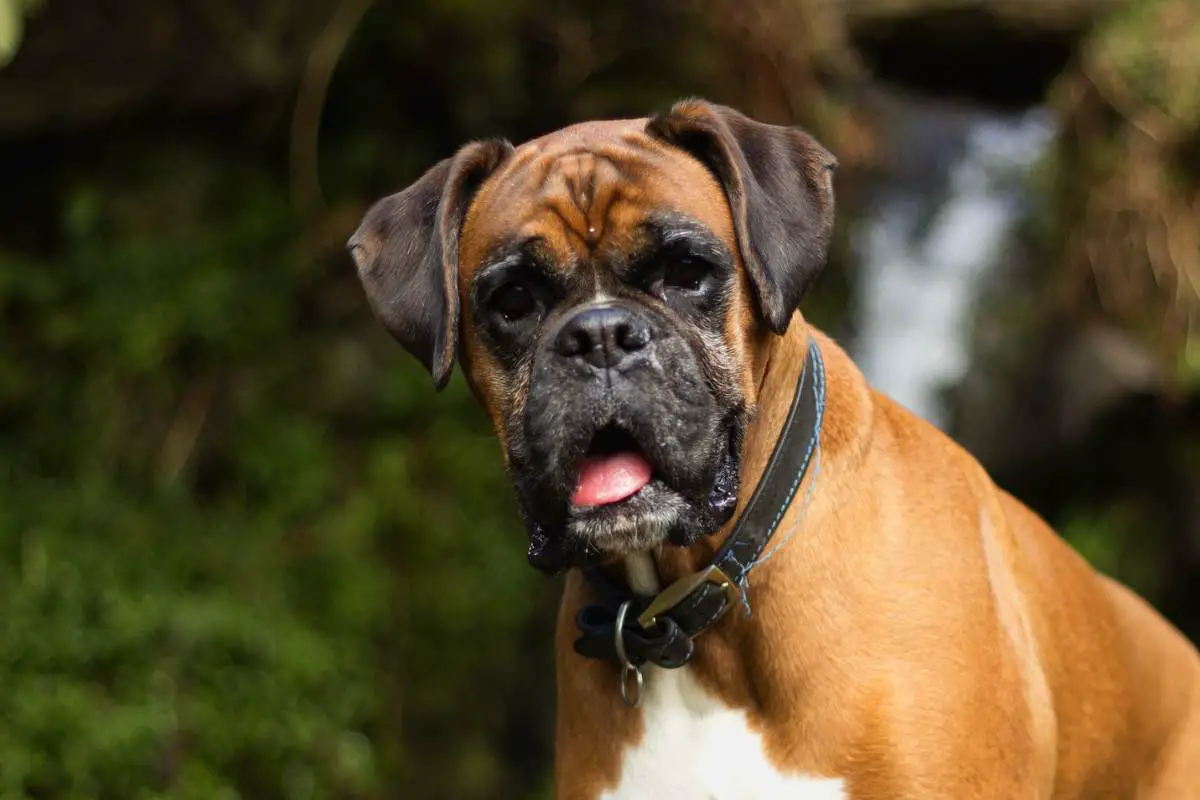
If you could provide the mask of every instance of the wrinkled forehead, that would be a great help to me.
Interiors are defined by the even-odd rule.
[[[647,225],[666,217],[693,223],[711,231],[732,253],[736,252],[733,223],[726,196],[716,179],[700,160],[645,133],[646,119],[582,123],[523,144],[482,186],[468,209],[460,240],[460,264],[464,279],[495,251],[535,239],[553,254],[560,265],[571,265],[599,249],[632,250],[645,238]]]

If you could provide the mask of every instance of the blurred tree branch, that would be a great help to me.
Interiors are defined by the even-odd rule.
[[[302,212],[310,214],[318,210],[323,203],[319,173],[319,154],[320,123],[329,86],[338,62],[356,28],[374,0],[341,0],[335,8],[330,20],[318,37],[310,53],[298,93],[291,122],[290,151],[291,184],[293,201]]]

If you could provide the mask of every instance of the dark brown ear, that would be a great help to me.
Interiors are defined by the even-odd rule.
[[[437,164],[409,188],[374,203],[347,244],[373,310],[395,339],[426,366],[439,390],[445,386],[451,374],[457,349],[459,306],[457,285],[459,233],[470,199],[481,184],[513,150],[511,144],[503,141],[474,142],[462,148],[456,155]]]
[[[797,306],[825,264],[835,212],[831,177],[838,160],[809,135],[799,129],[756,122],[733,109],[699,100],[685,100],[648,122],[648,132],[689,152],[705,163],[722,183],[732,210],[739,249],[755,290],[762,315],[774,333],[784,333]]]

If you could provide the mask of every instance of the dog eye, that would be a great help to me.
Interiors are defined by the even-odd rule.
[[[698,259],[690,257],[683,257],[669,262],[665,267],[662,279],[663,288],[681,290],[687,292],[696,292],[700,290],[706,277],[711,273],[707,264]]]
[[[529,287],[523,283],[513,282],[502,286],[493,293],[490,302],[494,310],[499,313],[506,322],[515,322],[533,313],[537,307],[537,301]]]

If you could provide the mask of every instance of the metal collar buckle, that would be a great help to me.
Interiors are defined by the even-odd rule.
[[[707,568],[677,580],[656,596],[639,616],[637,621],[642,628],[648,631],[656,624],[658,616],[676,607],[702,585],[707,582],[715,583],[726,594],[727,604],[721,615],[740,600],[740,591],[736,584],[715,564],[710,564]]]
[[[621,666],[620,689],[622,698],[626,706],[630,708],[636,708],[641,705],[643,690],[643,676],[639,667],[630,661],[624,648],[623,632],[626,615],[633,601],[625,600],[618,609],[614,631],[614,643],[618,660]],[[633,690],[631,694],[629,678],[634,677]]]

